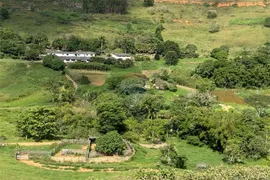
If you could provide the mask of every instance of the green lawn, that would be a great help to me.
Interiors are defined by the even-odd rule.
[[[51,97],[49,91],[45,89],[47,88],[49,83],[56,81],[64,80],[64,76],[59,72],[46,68],[40,63],[33,63],[20,60],[0,60],[0,103],[1,103],[0,107],[25,107],[43,105],[50,105]]]

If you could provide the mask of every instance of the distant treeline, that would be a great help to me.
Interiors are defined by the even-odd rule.
[[[87,13],[103,13],[101,14],[108,13],[118,13],[123,14],[127,12],[128,5],[128,1],[126,0],[83,0],[83,10]]]

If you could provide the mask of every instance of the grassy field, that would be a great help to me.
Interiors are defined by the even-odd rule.
[[[49,83],[53,81],[64,80],[64,76],[59,72],[46,68],[40,63],[33,63],[20,60],[0,60],[0,107],[25,107],[43,105],[47,105],[51,104],[50,99],[50,94],[46,89]]]
[[[2,59],[0,62],[0,136],[5,136],[9,142],[22,141],[23,139],[19,138],[16,129],[16,122],[22,115],[25,111],[32,107],[41,106],[55,106],[51,101],[51,97],[50,93],[46,88],[48,87],[48,83],[55,81],[65,80],[63,75],[59,72],[54,71],[50,69],[46,68],[40,63],[35,63],[19,60],[12,60]]]

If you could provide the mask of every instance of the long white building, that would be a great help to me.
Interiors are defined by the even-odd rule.
[[[65,62],[74,62],[79,60],[83,61],[87,61],[88,60],[92,57],[95,57],[95,53],[93,52],[51,52],[47,54],[49,54],[58,56],[58,57]]]

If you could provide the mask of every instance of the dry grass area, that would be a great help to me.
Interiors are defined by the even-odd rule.
[[[233,90],[217,90],[213,92],[214,95],[218,97],[218,101],[225,103],[233,103],[242,105],[246,105],[246,102],[241,98],[237,96]]]
[[[267,3],[268,4],[270,3],[268,2],[267,2],[259,0],[260,1],[246,1],[238,2],[236,1],[220,2],[217,4],[217,7],[228,7],[233,5],[236,4],[239,6],[237,7],[243,7],[256,6],[260,6],[265,7]],[[202,5],[207,2],[203,0],[155,0],[155,2],[160,3],[166,3],[183,4],[195,4]],[[212,5],[216,3],[215,1],[209,1],[208,4]]]
[[[72,69],[74,70],[70,70],[70,73],[72,77],[75,81],[79,81],[80,79],[83,75],[87,77],[91,83],[93,85],[98,86],[102,86],[105,82],[106,78],[108,74],[108,73],[100,71],[96,71],[80,70],[76,70]]]

